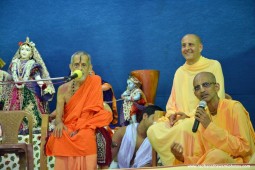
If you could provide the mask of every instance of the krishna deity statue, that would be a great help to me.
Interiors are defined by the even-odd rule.
[[[147,102],[146,97],[141,88],[142,83],[135,77],[130,75],[127,81],[127,90],[122,93],[121,98],[124,99],[123,106],[122,105],[123,109],[124,119],[125,121],[129,121],[129,123],[133,123],[140,122],[141,118],[141,113],[144,108],[144,107]]]

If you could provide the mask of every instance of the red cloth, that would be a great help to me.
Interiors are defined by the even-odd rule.
[[[111,136],[109,132],[106,128],[102,127],[103,128],[97,128],[96,132],[97,140],[97,164],[101,166],[110,166],[111,162],[112,162],[112,158],[111,147],[112,141]]]

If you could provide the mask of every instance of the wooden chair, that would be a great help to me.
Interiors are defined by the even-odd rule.
[[[40,154],[40,168],[41,170],[45,170],[49,169],[47,167],[47,156],[45,155],[44,148],[46,143],[46,139],[48,135],[49,121],[49,115],[47,114],[42,114],[42,118],[41,131],[41,137]]]
[[[156,150],[155,152],[154,148],[152,148],[152,167],[156,167],[157,165],[158,160],[157,157],[158,156]],[[160,117],[164,116],[166,112],[164,111],[155,111],[154,118],[154,122],[157,122]]]
[[[141,88],[145,95],[148,103],[154,104],[157,90],[158,83],[159,77],[160,72],[157,70],[134,70],[136,71],[132,71],[130,74],[134,76],[141,82],[142,82],[142,88]]]
[[[135,70],[130,73],[130,74],[134,76],[142,82],[142,88],[141,88],[145,95],[147,100],[147,103],[152,104],[154,104],[157,90],[158,83],[160,72],[157,70]],[[152,165],[153,167],[157,166],[157,153],[152,147]],[[158,119],[159,118],[166,114],[165,113],[164,111],[156,111],[154,115],[154,121],[155,123]]]
[[[32,135],[33,127],[33,121],[32,117],[28,112],[19,110],[17,111],[0,111],[0,122],[2,130],[2,141],[0,145],[0,154],[1,156],[7,153],[14,153],[19,156],[19,159],[20,169],[24,169],[33,170],[34,168],[33,149],[33,145],[32,141],[33,137]],[[22,122],[25,117],[26,117],[28,121],[29,131],[29,137],[28,144],[26,143],[18,143],[18,135],[20,126]]]

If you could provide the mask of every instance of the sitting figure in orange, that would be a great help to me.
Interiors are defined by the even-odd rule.
[[[79,70],[83,73],[80,79],[75,79],[60,86],[58,90],[57,99],[55,128],[48,140],[46,146],[46,155],[51,156],[55,156],[55,170],[84,169],[97,170],[97,148],[95,130],[99,127],[107,126],[112,120],[112,114],[108,111],[104,110],[103,101],[103,96],[101,82],[101,78],[96,75],[88,75],[92,68],[91,63],[90,55],[82,51],[78,51],[72,55],[71,59],[70,68],[72,72]]]
[[[133,76],[129,76],[128,80],[127,81],[127,90],[122,93],[121,98],[124,99],[123,106],[124,120],[129,122],[132,123],[140,122],[141,118],[141,112],[144,108],[144,104],[145,105],[147,101],[145,95],[141,89],[140,89],[142,84],[141,83],[137,78]]]
[[[113,119],[110,125],[112,127],[114,127],[118,125],[118,117],[117,106],[116,99],[114,93],[113,88],[111,84],[102,79],[102,83],[103,97],[104,102],[108,104],[112,111],[113,117]],[[96,75],[95,71],[93,70],[91,70],[90,74],[92,75]]]
[[[195,118],[200,124],[196,133],[198,133],[198,138],[193,147],[195,153],[188,155],[184,154],[186,147],[176,142],[171,145],[171,151],[176,159],[176,163],[179,161],[185,164],[205,164],[242,163],[248,163],[255,150],[255,136],[253,127],[249,117],[249,114],[241,103],[234,100],[224,99],[220,99],[217,93],[219,90],[220,86],[213,74],[209,72],[201,72],[196,75],[193,82],[195,96],[200,100],[206,101],[208,107],[199,107],[196,109]]]

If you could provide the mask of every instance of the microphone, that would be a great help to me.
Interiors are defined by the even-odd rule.
[[[65,77],[66,81],[67,82],[68,82],[76,78],[80,79],[82,76],[82,71],[78,70],[75,70],[71,76]]]
[[[195,120],[192,128],[192,132],[195,132],[193,133],[197,132],[198,127],[200,122],[196,119]],[[202,100],[202,102],[201,100],[198,107],[205,109],[206,105],[207,105],[205,101]]]

